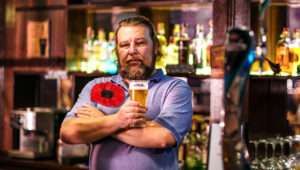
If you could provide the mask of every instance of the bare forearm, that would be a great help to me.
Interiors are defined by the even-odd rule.
[[[120,128],[113,114],[109,116],[103,116],[95,118],[72,118],[66,119],[63,123],[61,127],[60,134],[61,139],[65,142],[68,143],[76,144],[83,143],[91,143],[97,140],[99,140],[113,134],[114,133],[120,129]]]
[[[133,146],[145,148],[164,148],[174,146],[176,143],[175,139],[169,130],[159,125],[154,125],[156,126],[150,125],[152,126],[147,126],[143,128],[138,128],[130,129],[117,133],[114,137],[123,142]]]
[[[90,143],[112,135],[121,129],[126,129],[132,124],[136,124],[145,122],[144,117],[146,110],[146,108],[140,106],[138,102],[131,101],[127,101],[120,109],[118,112],[112,115],[106,115],[93,106],[88,105],[84,105],[76,110],[75,114],[77,118],[70,118],[65,120],[62,125],[60,133],[61,138],[64,142],[76,144],[77,143]]]

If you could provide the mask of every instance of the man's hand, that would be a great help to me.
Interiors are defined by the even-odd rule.
[[[118,122],[118,126],[122,129],[133,128],[144,127],[146,121],[145,116],[147,109],[139,104],[138,102],[132,101],[130,101],[130,100],[126,102],[114,116]],[[77,109],[76,114],[75,112],[76,117],[81,118],[95,118],[103,116],[105,116],[105,114],[94,107],[90,105],[86,104]]]
[[[86,104],[84,104],[84,105],[77,109],[76,114],[75,112],[76,117],[81,118],[95,118],[100,116],[104,116],[104,113],[100,111],[96,108],[90,105]]]
[[[146,120],[145,118],[145,114],[147,110],[147,109],[138,103],[139,102],[129,100],[124,104],[116,114],[116,117],[119,123],[120,127],[120,128],[124,129],[128,128],[139,127],[143,126]]]

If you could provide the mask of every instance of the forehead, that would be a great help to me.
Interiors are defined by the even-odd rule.
[[[130,38],[143,38],[141,37],[147,38],[149,37],[150,39],[150,32],[149,28],[142,24],[138,24],[140,25],[129,25],[121,26],[118,31],[117,34],[117,36],[118,40]]]

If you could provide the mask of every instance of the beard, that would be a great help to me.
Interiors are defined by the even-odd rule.
[[[151,67],[146,65],[141,61],[139,64],[130,65],[132,64],[128,63],[127,64],[127,65],[120,68],[120,72],[121,76],[125,79],[134,80],[144,80],[148,79],[151,75],[154,69],[154,66]]]

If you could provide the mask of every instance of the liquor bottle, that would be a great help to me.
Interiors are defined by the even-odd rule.
[[[165,36],[165,27],[164,23],[160,22],[157,24],[157,37],[159,41],[160,45],[165,46],[167,45],[167,40]]]
[[[100,49],[100,58],[96,61],[94,62],[98,62],[97,69],[99,71],[106,74],[115,74],[117,71],[117,58],[115,52],[115,34],[112,32],[111,31],[108,35],[108,42],[106,39],[106,34],[104,30],[103,29],[99,29],[98,34],[98,42]]]
[[[268,66],[266,58],[267,52],[267,37],[263,28],[261,28],[260,31],[256,45],[257,45],[255,51],[257,60],[255,60],[251,68],[250,74],[258,74],[260,75],[264,73],[264,71],[270,70],[271,69],[269,65]]]
[[[284,28],[280,36],[280,38],[277,44],[276,45],[276,51],[275,62],[281,65],[282,72],[284,72],[288,74],[291,74],[292,72],[290,64],[290,54],[289,56],[290,51],[289,44],[290,46],[290,41],[289,32],[288,28]]]
[[[94,53],[94,58],[98,60],[103,60],[103,61],[108,59],[108,45],[105,35],[105,31],[102,29],[100,28],[98,29],[97,38],[94,43],[94,46],[93,46],[95,54]]]
[[[178,52],[179,64],[189,64],[189,60],[190,48],[190,41],[187,30],[188,26],[185,24],[181,24],[180,27],[180,38],[177,43],[178,43]]]
[[[175,44],[177,44],[180,39],[181,30],[180,26],[181,28],[180,24],[175,24],[173,29],[173,33],[172,33],[174,40]]]
[[[115,36],[114,32],[109,32],[108,40],[107,45],[108,56],[108,60],[106,62],[106,72],[109,74],[113,74],[117,73],[118,69],[117,64],[117,58],[115,50]]]
[[[293,39],[290,44],[290,52],[292,63],[292,75],[296,75],[300,73],[300,30],[298,29],[296,29],[293,33]]]
[[[167,62],[167,40],[165,34],[165,27],[164,23],[160,22],[157,25],[157,36],[160,46],[160,50],[159,48],[160,54],[156,56],[156,65],[155,63],[156,68],[160,68],[164,70],[166,70],[165,69]]]
[[[93,48],[94,44],[94,38],[95,34],[93,28],[90,26],[89,25],[86,29],[86,37],[84,41],[83,48],[83,56],[81,60],[79,62],[79,67],[78,71],[88,72],[87,71],[89,67],[88,64],[89,60],[94,54]]]
[[[200,129],[196,126],[198,126],[198,122],[194,120],[193,119],[191,131],[188,134],[185,139],[186,149],[185,159],[184,164],[184,169],[187,170],[201,170],[205,169],[202,157],[202,149],[201,147],[202,143],[201,134],[199,133]]]
[[[210,70],[211,56],[211,52],[210,54],[211,47],[213,44],[213,22],[211,19],[208,24],[209,26],[209,31],[206,36],[206,55],[207,63],[206,68],[207,66]]]
[[[86,67],[84,71],[88,73],[91,73],[98,70],[98,71],[103,72],[103,63],[107,57],[106,51],[107,47],[106,46],[105,33],[103,29],[99,28],[97,32],[97,35],[93,43],[92,50],[92,54],[88,59],[86,63]]]
[[[92,27],[90,26],[89,25],[86,29],[86,37],[84,41],[83,48],[83,58],[86,59],[90,57],[92,53],[93,49],[94,39],[95,34],[94,36],[94,31]]]
[[[109,32],[108,41],[108,52],[111,60],[116,61],[117,59],[116,53],[115,50],[116,45],[115,44],[115,33],[113,32]]]
[[[196,27],[196,36],[193,40],[192,44],[192,48],[194,56],[194,65],[196,69],[206,67],[207,63],[206,52],[206,41],[204,35],[203,29],[203,25],[197,24]]]
[[[265,60],[265,59],[267,55],[267,36],[264,30],[265,29],[261,29],[260,31],[261,33],[260,37],[261,36],[260,40],[261,39],[259,44],[261,52],[261,54],[259,60],[259,69],[261,74],[265,69],[264,70],[264,65],[267,65],[263,63],[267,62]]]
[[[173,30],[172,34],[169,38],[168,44],[167,47],[167,54],[166,61],[167,59],[167,64],[171,64],[175,65],[178,64],[179,59],[178,58],[178,47],[177,42],[179,41],[180,37],[180,26],[179,24],[175,24]]]

